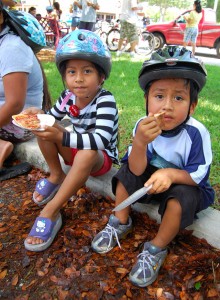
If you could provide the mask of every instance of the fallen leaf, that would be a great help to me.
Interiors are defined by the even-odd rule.
[[[208,298],[219,296],[219,294],[216,290],[212,288],[213,289],[209,289],[207,295]]]
[[[11,284],[14,286],[16,286],[18,282],[19,278],[18,274],[15,274],[12,279]]]
[[[124,268],[118,268],[117,267],[116,272],[121,274],[125,274],[129,273],[129,270],[128,270]]]
[[[7,274],[7,269],[3,270],[0,274],[0,279],[4,279]]]

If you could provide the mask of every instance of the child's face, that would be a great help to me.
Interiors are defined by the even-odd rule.
[[[149,90],[148,99],[148,112],[155,114],[160,112],[164,112],[161,124],[162,130],[171,130],[179,125],[184,122],[189,113],[193,114],[196,106],[196,102],[190,105],[190,85],[186,83],[186,80],[182,79],[161,79],[153,82]]]
[[[85,60],[69,60],[67,63],[64,78],[68,89],[73,93],[74,93],[79,100],[86,100],[87,102],[92,100],[95,96],[100,88],[101,85],[104,80],[104,75],[102,78],[99,74],[93,63],[90,62]]]

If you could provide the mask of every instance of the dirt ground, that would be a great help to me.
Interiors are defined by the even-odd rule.
[[[114,206],[113,200],[90,192],[88,189],[84,188],[78,191],[77,195],[73,196],[62,210],[63,226],[50,248],[43,252],[33,253],[25,250],[23,243],[31,228],[35,219],[39,215],[40,209],[32,200],[32,194],[37,180],[46,176],[41,170],[34,168],[29,173],[0,183],[0,299],[14,300],[33,300],[40,299],[51,300],[55,299],[64,300],[76,299],[95,300],[101,299],[106,300],[126,300],[130,299],[139,300],[145,299],[194,300],[220,299],[220,251],[210,246],[205,240],[194,237],[190,231],[182,230],[169,247],[169,253],[156,281],[148,287],[144,288],[135,287],[128,281],[128,275],[145,241],[152,239],[158,230],[158,223],[148,218],[147,214],[132,212],[132,217],[134,224],[134,229],[127,239],[121,242],[122,250],[117,246],[110,252],[104,255],[100,255],[93,252],[90,246],[93,238],[106,224]],[[54,50],[41,50],[38,56],[42,61],[54,61]],[[215,189],[219,199],[219,185]]]
[[[184,300],[189,299],[220,299],[220,251],[210,246],[205,240],[196,238],[187,230],[182,231],[175,239],[169,247],[169,253],[156,281],[148,287],[140,288],[133,286],[128,279],[128,275],[144,242],[153,238],[158,229],[158,223],[148,218],[147,214],[132,212],[132,216],[134,223],[134,229],[127,239],[121,242],[122,249],[117,247],[105,255],[95,254],[90,247],[93,237],[105,226],[114,206],[113,200],[95,194],[84,188],[79,190],[62,210],[63,225],[57,237],[50,248],[43,252],[33,253],[25,250],[23,243],[35,219],[39,215],[40,209],[32,200],[32,194],[37,180],[46,176],[41,170],[33,168],[30,173],[16,178],[0,182],[0,299],[34,299],[66,299],[86,299],[90,300],[105,299],[109,300],[116,299],[180,299]]]

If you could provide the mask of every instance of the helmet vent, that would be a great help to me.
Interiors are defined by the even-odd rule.
[[[80,33],[78,36],[78,40],[83,41],[87,38],[86,37],[84,34]]]

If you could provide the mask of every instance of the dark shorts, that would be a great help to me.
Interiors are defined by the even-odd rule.
[[[72,19],[71,26],[74,27],[78,27],[80,22],[80,18],[78,17],[73,17]]]
[[[202,210],[204,206],[203,202],[204,202],[200,188],[198,187],[186,185],[176,185],[171,186],[168,190],[164,192],[159,194],[147,195],[143,196],[139,201],[143,203],[158,203],[159,207],[158,211],[162,218],[165,211],[167,203],[169,199],[174,198],[178,200],[181,206],[182,210],[182,215],[180,228],[182,229],[192,224],[195,218],[197,213]],[[115,194],[117,182],[118,180],[122,183],[129,195],[133,193],[137,190],[143,187],[144,184],[157,169],[153,166],[149,166],[141,176],[137,176],[132,173],[129,169],[127,163],[125,163],[116,174],[112,179],[112,189],[114,194]]]
[[[81,29],[89,30],[90,31],[94,31],[95,27],[94,25],[96,24],[93,22],[88,22],[80,21],[79,26],[78,28]]]

